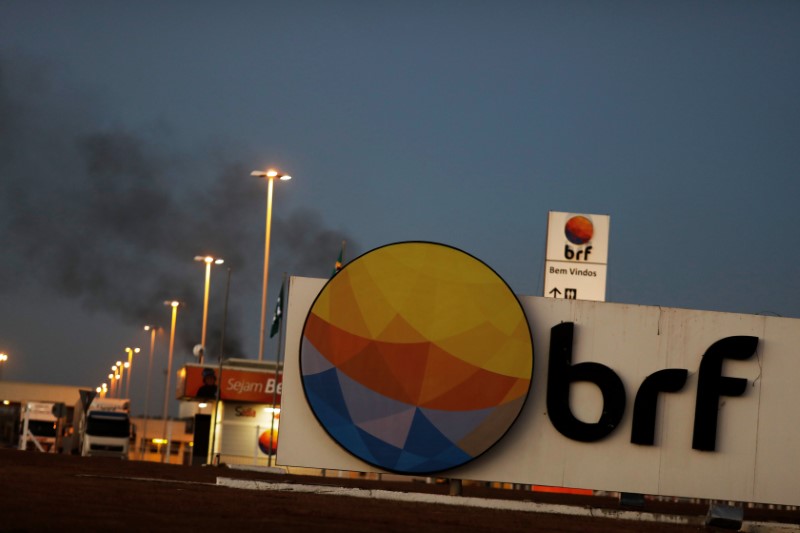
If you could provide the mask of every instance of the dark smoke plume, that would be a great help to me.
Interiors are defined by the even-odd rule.
[[[85,101],[55,89],[48,81],[47,68],[0,56],[0,245],[5,259],[0,264],[0,293],[12,283],[34,282],[80,301],[86,308],[111,313],[133,325],[156,322],[166,326],[168,313],[161,302],[176,298],[187,304],[180,312],[178,344],[186,351],[199,341],[202,312],[203,264],[192,262],[192,257],[209,253],[226,258],[226,265],[215,267],[212,289],[213,307],[209,309],[207,353],[216,357],[219,348],[226,266],[232,268],[229,312],[226,331],[225,356],[246,357],[240,338],[242,327],[255,329],[260,316],[243,316],[244,301],[260,303],[264,208],[263,184],[248,178],[249,168],[227,157],[165,152],[160,132],[147,136],[119,126],[101,127],[100,111],[90,108]],[[326,228],[320,216],[311,210],[299,210],[273,220],[271,280],[279,278],[281,273],[323,277],[329,275],[342,240],[347,240],[349,256],[358,248],[346,235]]]

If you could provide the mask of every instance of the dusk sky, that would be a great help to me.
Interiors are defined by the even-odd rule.
[[[796,236],[800,173],[800,1],[782,1],[238,1],[0,1],[0,350],[9,354],[3,379],[96,387],[128,345],[143,347],[132,374],[134,412],[142,412],[148,339],[141,327],[148,322],[170,325],[165,298],[183,299],[174,366],[193,361],[189,349],[200,340],[204,272],[194,255],[212,253],[227,261],[212,271],[208,348],[217,358],[228,265],[232,270],[225,356],[257,358],[267,188],[249,172],[274,165],[295,179],[276,183],[268,305],[270,318],[283,274],[326,278],[346,240],[345,261],[380,245],[407,240],[435,241],[460,248],[487,263],[520,295],[541,295],[548,210],[610,215],[607,298],[609,302],[800,317],[800,248]],[[150,414],[160,414],[168,337],[162,334],[157,343]],[[271,339],[265,357],[275,359],[276,339]]]

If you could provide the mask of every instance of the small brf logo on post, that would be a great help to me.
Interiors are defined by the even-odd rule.
[[[567,220],[564,230],[567,241],[580,248],[574,249],[568,244],[564,245],[564,259],[579,261],[588,261],[588,256],[591,254],[592,246],[583,246],[591,241],[594,234],[594,227],[592,221],[587,217],[583,215],[576,215]]]

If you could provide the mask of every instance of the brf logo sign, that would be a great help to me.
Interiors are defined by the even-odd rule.
[[[605,294],[608,254],[609,228],[609,217],[605,215],[575,214],[563,212],[550,212],[548,216],[548,225],[544,285],[544,296],[548,297],[579,300],[605,301]]]
[[[593,245],[589,244],[594,234],[594,226],[591,220],[585,215],[578,215],[570,217],[564,226],[564,231],[567,242],[564,247],[564,259],[570,261],[587,261],[592,251]],[[570,242],[574,247],[570,246]]]
[[[792,376],[800,375],[800,320],[788,318],[526,296],[516,296],[529,321],[526,328],[518,319],[521,311],[502,286],[475,274],[487,266],[453,249],[410,245],[369,252],[330,279],[292,278],[289,294],[286,389],[280,463],[307,467],[365,471],[390,471],[414,474],[457,470],[446,477],[556,486],[579,486],[611,491],[800,505],[800,464],[796,460],[800,428],[790,423],[791,407],[800,401]],[[520,357],[526,350],[507,352],[529,333],[537,358]],[[560,251],[563,255],[567,217],[558,221]],[[496,297],[513,305],[494,307],[485,315],[485,304]],[[596,248],[584,264],[570,263],[574,268],[590,268]],[[598,220],[592,217],[595,232],[589,243],[597,247]],[[475,262],[476,271],[468,275],[459,268]],[[452,317],[432,327],[433,317]],[[445,270],[459,274],[446,281]]]
[[[508,286],[490,267],[466,253],[448,246],[426,242],[404,242],[377,248],[350,262],[323,287],[306,317],[300,349],[300,372],[307,403],[320,425],[337,444],[359,459],[384,470],[407,474],[428,474],[462,466],[484,453],[503,437],[522,410],[531,385],[533,366],[533,346],[528,320],[519,301]]]

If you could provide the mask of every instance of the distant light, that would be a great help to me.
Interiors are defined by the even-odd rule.
[[[129,363],[126,361],[123,366],[125,367],[123,368],[127,368],[126,369],[130,367],[130,363]]]
[[[102,392],[102,388],[98,386],[96,389],[96,391],[98,394]]]
[[[117,361],[116,364],[117,367],[120,368],[122,367],[122,361]]]
[[[8,400],[3,400],[3,405],[9,405],[10,403],[10,401]]]
[[[198,404],[198,407],[202,409],[207,407],[208,404],[204,402],[202,402]]]
[[[136,347],[135,349],[134,347],[134,353],[140,353],[141,349],[140,351],[140,348]]]
[[[166,439],[156,438],[151,441],[155,444],[167,444],[168,442],[168,440]]]
[[[151,327],[150,325],[145,325],[144,328],[145,331],[150,331]]]

